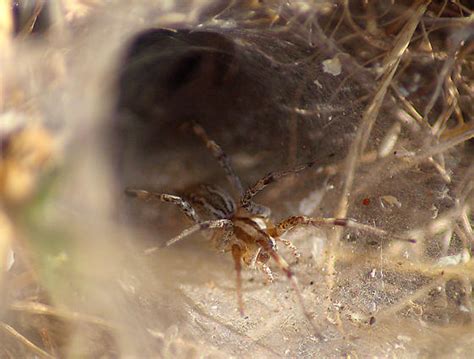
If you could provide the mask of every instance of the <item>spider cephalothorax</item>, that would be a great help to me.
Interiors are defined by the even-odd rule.
[[[175,195],[157,193],[139,189],[126,188],[126,194],[148,201],[159,201],[175,203],[187,217],[195,223],[175,237],[167,241],[164,246],[168,246],[196,232],[206,230],[214,230],[212,240],[217,247],[225,252],[231,252],[233,257],[237,276],[237,289],[239,310],[243,315],[243,305],[241,285],[241,266],[242,262],[248,266],[260,268],[272,281],[272,273],[267,264],[271,258],[284,273],[294,289],[303,312],[311,324],[316,328],[306,308],[294,274],[289,264],[278,252],[277,243],[281,242],[293,250],[294,256],[300,256],[291,242],[281,237],[284,233],[299,225],[330,226],[344,226],[381,235],[388,235],[385,231],[374,227],[343,218],[339,219],[335,218],[310,217],[298,215],[289,217],[275,224],[270,217],[270,210],[266,207],[253,202],[253,198],[266,187],[284,177],[304,170],[313,166],[314,162],[302,165],[291,170],[271,172],[245,190],[239,178],[234,171],[228,158],[219,145],[209,139],[203,128],[197,124],[193,124],[192,128],[196,135],[202,139],[205,144],[223,168],[229,181],[238,195],[236,200],[225,190],[216,186],[203,184],[199,185],[179,196]],[[153,248],[147,252],[153,251],[158,248]]]

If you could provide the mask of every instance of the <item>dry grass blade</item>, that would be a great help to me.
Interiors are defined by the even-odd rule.
[[[6,333],[11,336],[22,344],[31,351],[36,354],[40,356],[41,358],[54,359],[55,357],[51,355],[33,343],[17,331],[12,327],[6,323],[0,322],[0,329],[1,329]]]
[[[388,89],[391,83],[401,58],[408,46],[415,30],[423,14],[425,13],[428,2],[425,1],[420,4],[398,36],[393,48],[387,55],[384,61],[383,71],[384,75],[380,80],[373,99],[364,112],[362,120],[346,160],[345,171],[345,180],[338,207],[335,217],[342,218],[346,217],[349,209],[349,199],[358,163],[365,150],[373,126],[376,120]],[[328,256],[327,270],[329,274],[328,290],[331,292],[334,284],[335,257],[331,250]],[[342,235],[342,229],[336,229],[330,237],[332,247],[338,243]],[[341,322],[337,318],[336,322]]]
[[[431,98],[424,111],[424,118],[426,122],[429,114],[434,106],[437,99],[442,91],[443,85],[447,78],[455,63],[456,58],[455,55],[458,49],[459,44],[453,44],[448,54],[448,59],[444,63],[443,67],[441,70],[435,86],[435,90]]]
[[[420,149],[414,156],[404,158],[407,160],[400,164],[395,166],[385,173],[384,172],[378,180],[391,177],[396,175],[413,167],[427,160],[432,157],[445,152],[473,138],[474,138],[474,126],[468,126],[471,127],[460,134],[449,139],[429,147]],[[365,185],[363,188],[367,188]]]
[[[424,1],[416,10],[400,34],[392,51],[388,53],[384,61],[383,71],[384,75],[379,82],[379,86],[375,94],[374,98],[368,106],[364,113],[361,123],[346,161],[346,177],[341,197],[336,216],[342,218],[347,215],[348,207],[348,200],[358,162],[364,151],[370,136],[371,130],[376,120],[386,94],[388,86],[390,85],[397,68],[399,62],[404,52],[408,46],[411,38],[422,16],[426,10],[428,2]]]
[[[431,158],[437,155],[442,154],[474,138],[474,126],[469,124],[465,130],[449,139],[430,146],[421,148],[414,153],[404,157],[400,157],[404,160],[392,165],[388,171],[381,171],[377,178],[371,178],[357,188],[353,195],[357,195],[363,193],[375,183],[379,183],[385,179],[398,175],[426,161],[430,161]],[[380,163],[380,167],[386,167],[387,163]]]
[[[364,31],[353,21],[350,9],[349,8],[350,3],[349,0],[344,0],[344,15],[348,22],[351,26],[356,34],[357,34],[367,42],[367,44],[377,47],[383,50],[388,50],[390,45],[376,37],[368,31]]]
[[[117,330],[118,326],[113,324],[106,320],[95,316],[89,315],[67,310],[61,309],[40,303],[36,302],[26,302],[20,301],[14,303],[10,305],[10,309],[14,311],[27,312],[27,313],[51,316],[57,317],[62,319],[75,322],[76,321],[96,325],[104,328],[110,330]]]

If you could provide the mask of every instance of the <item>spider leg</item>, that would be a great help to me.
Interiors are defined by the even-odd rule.
[[[124,191],[128,195],[148,202],[151,201],[156,201],[167,202],[172,203],[178,206],[185,215],[194,222],[199,223],[200,219],[195,210],[189,202],[182,198],[178,196],[174,195],[157,193],[139,189],[128,188]]]
[[[212,220],[200,222],[184,230],[178,235],[164,243],[164,247],[168,247],[184,238],[189,236],[199,231],[210,229],[214,229],[221,228],[226,229],[226,232],[233,232],[233,224],[231,220],[225,219],[220,219],[216,220]]]
[[[233,233],[233,225],[231,220],[225,219],[221,219],[217,220],[212,220],[200,222],[184,230],[178,235],[171,239],[167,241],[162,245],[149,248],[145,250],[145,254],[150,254],[161,248],[170,246],[184,238],[189,236],[197,232],[202,230],[213,229],[225,229],[224,238],[228,239]]]
[[[240,311],[241,316],[244,316],[244,309],[242,291],[242,274],[241,276],[242,268],[241,262],[242,256],[242,250],[239,245],[233,245],[232,248],[232,254],[234,261],[236,273],[236,287],[238,303],[239,313]]]
[[[244,208],[251,213],[256,214],[261,214],[262,208],[267,208],[260,205],[255,204],[252,200],[256,195],[269,185],[289,175],[297,173],[302,171],[313,166],[315,162],[311,162],[306,164],[302,165],[291,170],[283,171],[279,171],[271,172],[259,180],[252,186],[248,188],[240,198],[240,206]]]
[[[304,315],[314,330],[316,335],[320,336],[320,331],[318,327],[314,322],[306,307],[302,293],[299,287],[297,279],[289,264],[286,261],[276,250],[273,243],[269,240],[260,239],[255,242],[264,249],[273,259],[277,265],[285,274],[291,285],[293,289],[296,294],[300,307]],[[272,239],[269,236],[268,239]]]
[[[359,223],[352,219],[344,218],[328,218],[318,217],[296,216],[291,216],[280,222],[273,230],[271,234],[277,237],[299,225],[326,226],[341,226],[375,234],[379,236],[386,236],[398,240],[413,243],[417,242],[413,239],[395,235],[377,227],[365,224]]]
[[[205,131],[201,126],[196,123],[192,123],[192,128],[195,134],[203,141],[207,148],[208,148],[224,170],[227,178],[231,184],[237,191],[239,195],[243,195],[244,191],[240,178],[237,175],[231,165],[229,158],[219,145],[214,141],[210,139]]]

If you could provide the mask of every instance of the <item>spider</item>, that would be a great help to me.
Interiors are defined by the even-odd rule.
[[[290,265],[278,251],[277,243],[281,242],[292,250],[295,256],[299,257],[296,247],[287,239],[282,238],[283,234],[300,225],[323,226],[341,226],[369,232],[383,236],[388,235],[386,231],[375,227],[359,223],[351,219],[340,218],[309,217],[301,215],[291,216],[275,224],[270,217],[270,209],[253,201],[254,197],[268,186],[289,175],[303,171],[314,166],[315,162],[310,162],[290,170],[271,172],[246,189],[231,165],[229,158],[218,144],[209,138],[204,129],[197,123],[190,124],[193,131],[204,143],[223,169],[229,182],[238,195],[237,201],[225,190],[216,186],[204,184],[198,185],[181,196],[169,194],[152,192],[143,189],[127,188],[125,194],[146,201],[157,201],[173,203],[195,224],[166,242],[162,247],[167,247],[197,232],[207,230],[214,230],[215,234],[211,238],[217,248],[224,252],[230,252],[234,262],[236,274],[236,286],[238,307],[240,314],[244,316],[244,306],[242,292],[242,263],[252,268],[257,267],[266,274],[269,281],[273,280],[273,275],[268,263],[271,258],[276,265],[287,277],[295,293],[301,309],[304,315],[312,326],[317,329],[305,305],[297,279]],[[147,254],[155,251],[158,247],[147,249]],[[397,238],[410,242],[414,241],[409,239]]]

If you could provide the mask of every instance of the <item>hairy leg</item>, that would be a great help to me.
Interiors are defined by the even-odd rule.
[[[199,231],[210,229],[225,229],[224,237],[228,238],[232,236],[233,230],[233,226],[232,221],[225,219],[220,219],[218,220],[212,220],[200,222],[184,230],[178,235],[171,239],[165,242],[163,245],[149,248],[145,250],[145,254],[150,254],[161,248],[170,246],[179,241]]]
[[[196,123],[193,123],[192,128],[195,134],[202,139],[206,146],[212,153],[226,173],[227,178],[236,190],[239,196],[244,196],[244,190],[240,179],[230,164],[230,159],[216,142],[210,139],[204,129]],[[264,217],[269,217],[271,213],[269,208],[255,203],[249,199],[247,206],[241,206],[247,209],[250,213]],[[290,172],[294,173],[295,171]]]
[[[288,176],[288,175],[295,174],[313,166],[315,162],[310,162],[310,163],[297,167],[291,170],[283,171],[279,171],[271,172],[259,180],[252,186],[248,188],[240,198],[240,206],[246,209],[251,213],[259,215],[263,213],[259,213],[264,207],[256,204],[252,201],[253,197],[254,197],[269,185],[280,180],[281,179]]]
[[[192,123],[192,128],[195,134],[203,141],[207,148],[208,148],[224,170],[226,174],[227,178],[240,197],[244,192],[244,190],[240,179],[235,172],[231,165],[229,158],[219,145],[214,141],[210,139],[205,131],[201,126],[196,123]]]
[[[217,220],[213,220],[205,221],[195,224],[195,225],[184,230],[178,235],[164,243],[164,246],[167,247],[179,241],[184,238],[189,236],[199,231],[210,229],[225,229],[227,233],[225,235],[226,237],[230,235],[228,232],[233,232],[233,225],[231,220],[225,219],[219,219]]]
[[[319,217],[295,216],[291,216],[282,221],[273,229],[271,234],[277,237],[299,225],[326,226],[341,226],[366,232],[381,236],[389,237],[398,240],[414,243],[417,242],[413,239],[403,237],[392,234],[382,229],[365,224],[359,223],[354,220],[345,218],[327,218]]]
[[[178,206],[181,210],[188,218],[197,223],[201,221],[200,220],[196,212],[190,203],[184,199],[178,196],[174,195],[157,193],[139,189],[128,188],[124,191],[128,195],[148,202],[151,201],[158,201],[172,203]]]

